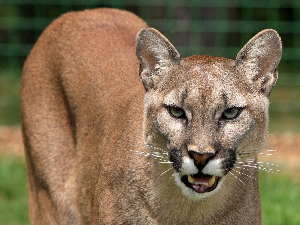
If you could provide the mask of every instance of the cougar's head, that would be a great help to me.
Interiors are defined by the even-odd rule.
[[[145,28],[138,33],[136,47],[137,56],[140,62],[139,74],[146,90],[144,118],[144,131],[146,144],[162,149],[168,152],[169,159],[174,169],[175,179],[177,184],[185,195],[197,199],[207,197],[222,189],[222,185],[229,175],[230,171],[235,168],[238,161],[253,159],[258,152],[263,148],[267,140],[268,118],[268,96],[277,79],[277,66],[281,57],[281,42],[277,33],[272,30],[264,30],[251,39],[238,54],[235,60],[208,56],[194,56],[182,59],[172,44],[161,34],[153,28]]]

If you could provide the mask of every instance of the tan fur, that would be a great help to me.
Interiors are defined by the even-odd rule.
[[[22,77],[21,100],[22,126],[28,173],[30,217],[33,224],[260,224],[260,207],[258,185],[258,169],[239,165],[248,159],[255,163],[256,155],[264,146],[267,138],[268,116],[268,96],[277,79],[277,68],[281,55],[281,42],[276,32],[272,30],[263,31],[250,40],[238,54],[236,60],[207,56],[192,56],[184,59],[163,35],[154,29],[148,28],[144,21],[128,12],[112,9],[99,9],[66,14],[54,21],[43,33],[35,45],[25,64]],[[184,186],[179,177],[197,173],[203,165],[203,173],[218,176],[220,181],[216,189],[202,194]],[[221,120],[223,113],[230,106],[245,107],[236,120]],[[167,109],[170,105],[184,109],[185,118],[174,118]],[[237,158],[232,168],[222,169],[222,163],[230,157]],[[159,161],[159,157],[168,162]]]

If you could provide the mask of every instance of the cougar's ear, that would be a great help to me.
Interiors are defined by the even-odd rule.
[[[144,28],[137,33],[136,42],[136,54],[140,63],[139,72],[140,79],[143,83],[146,90],[147,91],[154,87],[156,83],[158,83],[160,79],[163,75],[161,72],[164,68],[172,66],[180,61],[180,55],[173,45],[168,41],[168,39],[155,29],[151,28]]]
[[[244,71],[248,79],[255,83],[256,86],[267,96],[268,96],[272,88],[275,84],[278,76],[277,67],[280,61],[282,53],[282,47],[281,40],[278,34],[275,30],[267,29],[262,31],[256,35],[241,49],[237,55],[236,60],[237,65]]]

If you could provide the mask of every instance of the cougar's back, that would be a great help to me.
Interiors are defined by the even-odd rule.
[[[136,120],[142,120],[143,95],[144,89],[137,75],[137,70],[139,65],[135,52],[135,37],[140,29],[147,26],[141,19],[131,13],[114,9],[97,9],[69,13],[62,16],[51,24],[43,33],[38,40],[25,63],[22,76],[21,99],[22,126],[28,172],[28,179],[30,210],[30,217],[33,224],[85,224],[89,223],[92,205],[98,204],[96,199],[92,199],[88,196],[97,192],[96,187],[101,178],[97,178],[103,164],[102,155],[109,157],[105,152],[109,147],[111,139],[124,129],[125,124],[115,118],[116,114],[122,114],[120,105],[124,105],[135,109],[129,118],[137,117]],[[119,153],[107,153],[116,159]]]

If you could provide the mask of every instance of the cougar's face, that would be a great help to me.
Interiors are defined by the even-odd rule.
[[[266,140],[267,126],[267,114],[268,102],[267,98],[252,90],[240,76],[234,67],[234,63],[229,61],[224,62],[207,63],[201,62],[191,64],[186,60],[176,67],[168,70],[164,80],[160,82],[159,87],[146,94],[145,103],[145,130],[147,144],[163,149],[168,152],[169,159],[172,163],[176,183],[181,189],[183,194],[194,199],[199,199],[207,197],[221,190],[224,182],[230,174],[231,170],[237,167],[237,162],[253,158],[263,146]]]

